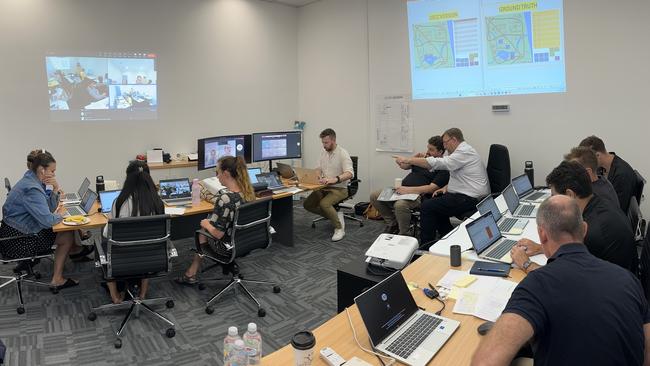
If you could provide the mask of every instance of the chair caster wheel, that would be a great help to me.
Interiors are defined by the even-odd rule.
[[[40,280],[42,278],[42,274],[41,276],[40,272],[36,272],[34,273],[34,277],[36,280]]]
[[[18,314],[24,314],[25,312],[25,308],[21,306],[22,307],[18,307],[16,310]]]
[[[117,349],[120,349],[122,346],[122,340],[118,338],[119,339],[116,339],[114,343],[114,347]]]
[[[166,330],[166,333],[165,333],[168,338],[173,338],[176,334],[175,330],[174,328],[170,328]]]
[[[96,313],[92,312],[90,313],[89,313],[87,318],[91,321],[95,321],[97,318],[97,317]]]
[[[175,305],[173,300],[168,300],[166,303],[166,307],[169,308],[173,308]]]
[[[279,293],[281,292],[281,288],[278,286],[274,286],[273,289],[273,293]]]
[[[316,227],[315,223],[312,223],[311,226],[312,228],[316,228]]]
[[[214,308],[210,306],[206,307],[205,310],[206,314],[210,314],[214,313]]]
[[[364,227],[364,223],[360,223],[360,227]]]
[[[258,317],[265,317],[266,313],[267,312],[263,309],[261,307],[258,311]]]
[[[198,284],[198,289],[202,291],[203,289],[204,291],[206,287],[205,284],[201,283]]]

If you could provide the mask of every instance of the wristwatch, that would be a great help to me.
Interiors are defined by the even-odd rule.
[[[336,183],[340,183],[341,181],[340,176],[336,176]]]
[[[530,259],[528,259],[523,263],[522,268],[525,272],[528,272],[528,269],[532,263]]]

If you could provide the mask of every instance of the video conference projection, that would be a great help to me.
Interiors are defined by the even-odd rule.
[[[110,120],[148,120],[157,119],[157,82],[156,53],[99,53],[92,55],[74,56],[68,55],[50,54],[45,57],[48,87],[50,117],[51,121],[87,121]]]
[[[413,99],[430,99],[566,92],[563,10],[563,0],[517,1],[470,0],[416,0],[407,2]]]

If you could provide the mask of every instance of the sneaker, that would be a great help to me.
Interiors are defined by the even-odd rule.
[[[345,236],[345,232],[344,229],[340,228],[342,229],[335,229],[332,237],[331,240],[335,242],[340,241]]]
[[[337,213],[339,221],[341,225],[341,229],[343,230],[345,229],[345,225],[344,216],[343,212],[338,211],[340,212]]]

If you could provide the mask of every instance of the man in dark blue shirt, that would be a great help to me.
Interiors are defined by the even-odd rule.
[[[644,365],[644,359],[650,361],[646,339],[650,339],[650,316],[647,303],[638,280],[627,270],[591,255],[582,243],[587,224],[582,219],[580,208],[574,198],[558,194],[548,199],[540,206],[537,217],[538,232],[543,250],[548,259],[547,265],[530,273],[515,289],[504,311],[488,335],[481,343],[473,356],[472,365],[509,365],[521,347],[530,342],[532,346],[535,365]]]

